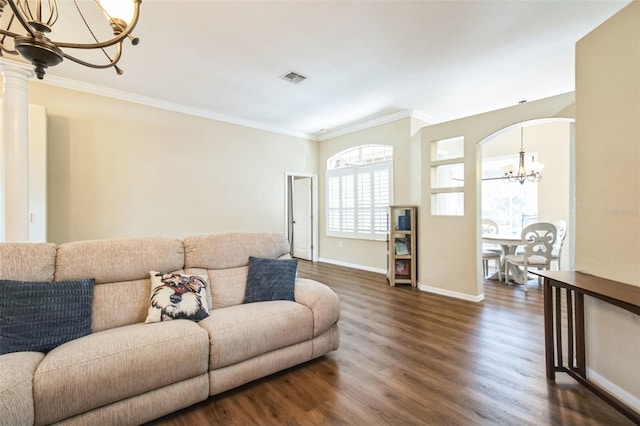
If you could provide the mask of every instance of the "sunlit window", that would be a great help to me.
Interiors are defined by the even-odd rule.
[[[327,202],[326,227],[328,236],[359,238],[364,239],[384,239],[387,231],[387,208],[391,201],[391,187],[393,147],[385,145],[365,145],[341,152],[327,161]]]
[[[499,233],[517,235],[521,232],[522,228],[530,223],[537,221],[538,203],[538,184],[530,182],[520,183],[506,182],[500,178],[504,173],[505,166],[518,163],[518,155],[484,159],[482,164],[483,170],[482,193],[482,217],[494,220],[499,226]]]

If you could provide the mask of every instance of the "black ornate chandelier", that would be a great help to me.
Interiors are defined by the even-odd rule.
[[[33,64],[38,79],[43,79],[47,67],[54,66],[67,59],[88,67],[100,69],[113,67],[119,76],[123,72],[117,65],[122,53],[122,42],[128,37],[133,45],[137,45],[140,40],[131,34],[138,21],[141,0],[97,0],[81,2],[85,8],[88,4],[95,6],[105,16],[104,23],[110,25],[113,36],[101,41],[88,22],[87,13],[83,11],[78,0],[72,1],[93,42],[85,43],[64,42],[51,40],[47,36],[51,31],[59,16],[58,4],[56,0],[0,0],[0,54],[19,55]],[[69,54],[67,49],[91,50],[98,49],[102,51],[107,59],[106,63],[94,64]],[[123,12],[114,11],[124,5],[130,9]],[[106,49],[113,46],[114,52],[108,53]]]

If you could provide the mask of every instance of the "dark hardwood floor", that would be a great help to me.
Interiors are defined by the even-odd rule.
[[[342,304],[340,326],[342,347],[328,355],[220,395],[156,421],[154,425],[477,425],[628,425],[632,423],[589,391],[569,378],[560,374],[556,383],[548,383],[545,377],[542,302],[542,290],[533,284],[526,295],[521,287],[486,281],[485,300],[478,304],[422,292],[409,286],[389,287],[383,275],[326,264],[299,261],[299,275],[326,283],[340,296]]]

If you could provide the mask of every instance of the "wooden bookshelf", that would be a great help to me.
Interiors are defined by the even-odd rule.
[[[413,287],[417,287],[417,277],[416,273],[417,259],[417,206],[394,205],[389,207],[388,214],[387,255],[387,278],[390,285],[394,286],[397,284],[409,284]]]

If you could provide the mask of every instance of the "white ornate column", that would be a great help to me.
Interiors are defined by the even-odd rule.
[[[2,116],[3,121],[0,148],[0,241],[16,242],[21,241],[29,241],[29,181],[28,86],[28,79],[34,74],[32,66],[11,61],[0,59],[0,70],[3,79],[2,92],[3,101]]]

